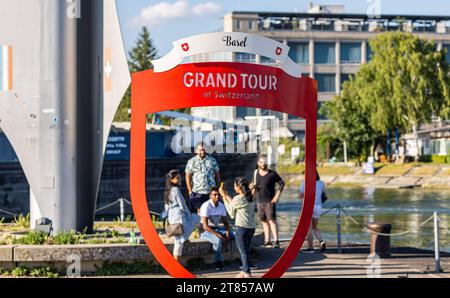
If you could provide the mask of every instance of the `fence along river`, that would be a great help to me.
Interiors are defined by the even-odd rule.
[[[339,203],[351,218],[342,212],[342,243],[365,244],[370,243],[370,236],[365,229],[368,223],[372,222],[391,223],[392,229],[391,246],[396,247],[410,247],[433,250],[434,246],[433,239],[433,220],[427,220],[437,211],[441,220],[440,239],[441,251],[450,252],[450,235],[449,231],[450,221],[450,192],[436,191],[417,189],[408,189],[402,190],[366,188],[346,188],[332,187],[327,190],[329,200],[323,206],[324,212]],[[298,222],[301,206],[298,197],[298,189],[286,189],[277,208],[281,238],[290,238],[293,234]],[[325,241],[336,242],[336,211],[334,210],[321,217],[319,225]]]

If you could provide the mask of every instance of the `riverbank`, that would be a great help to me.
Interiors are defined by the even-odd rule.
[[[408,188],[416,188],[450,190],[450,165],[446,164],[413,163],[405,164],[375,164],[375,173],[372,175],[363,174],[363,168],[353,163],[344,164],[341,163],[337,164],[324,164],[317,169],[323,181],[329,185],[338,186],[368,186],[376,188],[393,188],[397,189]],[[278,169],[285,179],[288,186],[298,188],[303,180],[304,165],[301,164],[297,165],[280,165]]]

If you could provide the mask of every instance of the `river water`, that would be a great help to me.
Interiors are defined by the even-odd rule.
[[[387,223],[392,224],[392,233],[399,233],[409,230],[410,232],[405,235],[391,237],[391,246],[398,247],[412,247],[430,249],[434,249],[433,230],[433,220],[422,226],[420,225],[437,211],[446,226],[450,228],[450,192],[434,191],[419,189],[410,189],[400,190],[394,189],[356,188],[344,188],[330,187],[327,191],[329,199],[323,206],[324,212],[338,203],[360,224],[357,224],[344,214],[342,216],[342,242],[365,244],[370,243],[370,235],[362,229],[372,222]],[[280,238],[291,238],[297,226],[301,208],[297,189],[286,189],[278,206],[278,218],[280,229]],[[336,217],[336,211],[335,210],[322,217],[319,224],[325,241],[335,242],[337,238]],[[450,252],[450,235],[445,229],[441,228],[440,233],[440,245],[442,251]]]

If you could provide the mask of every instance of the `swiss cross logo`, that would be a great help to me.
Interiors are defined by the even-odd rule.
[[[283,51],[283,49],[279,47],[277,47],[276,51],[276,55],[281,55]]]
[[[189,44],[187,43],[185,43],[181,45],[183,51],[187,52],[188,50],[189,52]]]

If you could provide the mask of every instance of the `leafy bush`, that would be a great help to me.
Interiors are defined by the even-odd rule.
[[[443,164],[449,164],[450,162],[450,157],[449,155],[445,156],[439,155],[424,155],[420,157],[420,161],[423,162],[429,162]]]
[[[97,268],[96,276],[111,276],[126,275],[149,274],[164,274],[166,273],[162,267],[158,264],[151,262],[136,261],[132,263],[116,262],[105,262],[101,268]]]
[[[21,214],[17,217],[14,217],[14,225],[19,228],[23,228],[26,229],[30,228],[30,213],[29,213],[26,215]]]
[[[16,267],[11,271],[10,275],[14,277],[24,277],[28,275],[29,275],[29,270],[25,267]]]
[[[38,268],[34,268],[30,270],[29,276],[33,277],[48,278],[58,278],[59,276],[59,275],[56,271],[56,270],[50,267],[42,267]]]
[[[24,245],[42,245],[46,243],[48,239],[48,235],[46,233],[39,231],[30,231],[24,237],[18,238],[13,239],[13,244]]]
[[[15,268],[9,272],[1,268],[0,269],[0,276],[24,277],[48,278],[57,278],[60,276],[59,275],[56,271],[56,270],[50,267],[38,267],[30,269],[27,268],[22,266],[20,266]]]
[[[54,236],[53,240],[53,244],[60,245],[67,245],[80,244],[80,242],[84,239],[86,235],[83,233],[76,232],[72,230],[73,231],[67,232],[61,232]]]

